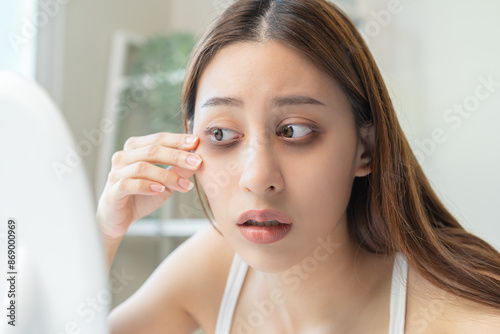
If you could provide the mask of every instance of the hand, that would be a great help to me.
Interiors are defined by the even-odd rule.
[[[195,149],[199,142],[198,137],[186,134],[161,132],[149,135],[129,138],[124,145],[124,150],[115,152],[112,158],[112,166],[104,189],[99,200],[96,217],[103,236],[111,240],[120,239],[126,232],[132,222],[147,215],[157,209],[171,196],[174,191],[187,192],[194,186],[188,179],[202,163],[201,156],[187,152]],[[166,170],[153,164],[170,165]],[[195,137],[194,143],[187,143],[186,138]],[[196,158],[200,159],[196,165]],[[188,163],[193,161],[194,165]]]

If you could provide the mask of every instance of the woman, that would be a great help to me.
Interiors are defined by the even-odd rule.
[[[353,24],[337,7],[323,0],[241,0],[229,7],[200,40],[191,55],[184,83],[182,98],[187,134],[161,133],[128,139],[123,150],[114,154],[108,181],[99,202],[97,217],[106,244],[109,266],[129,224],[159,207],[175,191],[188,192],[194,185],[186,179],[194,175],[197,188],[215,221],[212,226],[192,237],[168,257],[137,292],[110,314],[112,333],[190,333],[200,326],[207,333],[500,333],[500,254],[490,245],[465,231],[437,198],[413,154],[400,127],[386,89],[373,58]],[[153,164],[171,165],[167,171]]]

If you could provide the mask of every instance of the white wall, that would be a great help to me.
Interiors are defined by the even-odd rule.
[[[465,226],[500,249],[500,146],[500,56],[500,43],[498,37],[500,30],[500,2],[492,0],[479,0],[472,2],[464,0],[421,0],[417,1],[401,0],[398,14],[391,15],[390,23],[381,28],[379,35],[372,38],[370,46],[383,71],[392,92],[401,122],[421,161],[426,173],[446,204]],[[481,83],[480,77],[487,80],[490,76],[498,86],[492,88],[492,92],[480,87],[478,100],[475,96],[476,89]],[[471,111],[462,116],[453,110],[454,106],[466,103]],[[381,1],[375,9],[376,13],[389,8],[389,1]],[[368,12],[367,17],[377,22],[374,14]],[[433,139],[433,131],[438,135]]]

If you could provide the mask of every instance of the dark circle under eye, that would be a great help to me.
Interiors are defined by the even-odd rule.
[[[282,128],[282,133],[284,137],[288,138],[292,138],[294,133],[293,128],[291,125],[288,125]]]
[[[220,140],[222,139],[223,135],[222,129],[217,129],[219,128],[213,130],[213,132],[214,138],[219,141]]]

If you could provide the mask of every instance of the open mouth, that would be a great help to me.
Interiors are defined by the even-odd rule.
[[[292,225],[292,219],[279,211],[267,209],[268,210],[250,210],[246,211],[239,216],[236,222],[239,230],[243,237],[249,241],[256,244],[270,244],[278,241],[282,239],[290,232]]]
[[[275,220],[268,220],[263,222],[259,222],[254,220],[248,220],[242,225],[253,226],[277,226],[281,224],[281,223]]]

